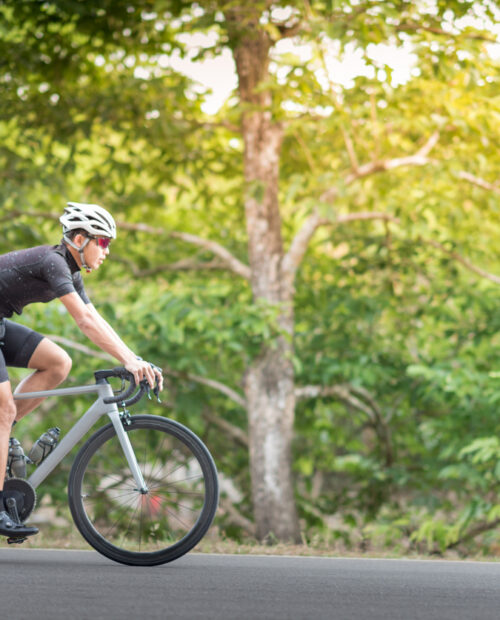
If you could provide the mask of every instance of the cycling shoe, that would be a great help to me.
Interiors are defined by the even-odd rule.
[[[38,533],[38,528],[15,523],[10,517],[6,511],[0,511],[0,535],[7,536],[13,538],[19,538],[33,535]]]

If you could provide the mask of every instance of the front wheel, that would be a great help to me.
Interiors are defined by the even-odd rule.
[[[148,490],[142,494],[137,487],[112,424],[107,425],[92,435],[79,452],[72,467],[69,482],[69,503],[74,522],[82,535],[93,548],[110,559],[124,564],[150,566],[166,563],[176,559],[191,550],[202,538],[212,523],[218,503],[218,483],[216,467],[209,452],[201,440],[188,429],[177,422],[159,416],[139,415],[130,417],[131,424],[124,427],[127,432]]]

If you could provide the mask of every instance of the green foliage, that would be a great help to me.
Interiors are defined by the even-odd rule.
[[[414,2],[311,1],[274,4],[292,11],[284,22],[263,9],[261,24],[276,42],[285,28],[301,23],[296,36],[309,47],[309,59],[274,46],[269,80],[260,87],[271,93],[270,116],[285,126],[279,189],[284,243],[287,247],[314,209],[333,222],[315,235],[295,282],[294,366],[297,385],[347,386],[358,400],[322,397],[298,401],[293,451],[298,503],[306,537],[320,536],[363,548],[374,545],[431,550],[493,548],[499,542],[493,526],[500,517],[499,493],[499,286],[465,269],[457,255],[491,273],[498,265],[499,210],[497,193],[468,183],[464,171],[494,184],[499,166],[500,113],[498,60],[489,52],[487,22],[473,29],[458,20],[481,13],[493,21],[496,2],[434,2],[431,11]],[[251,515],[247,449],[212,420],[218,419],[246,433],[246,413],[240,405],[192,376],[216,380],[240,394],[245,370],[264,345],[282,336],[279,307],[253,303],[249,284],[221,271],[210,251],[168,236],[169,231],[185,231],[217,242],[248,264],[243,196],[243,145],[236,131],[242,109],[233,97],[212,117],[203,113],[204,90],[173,69],[168,58],[189,55],[185,34],[202,32],[214,35],[197,56],[200,60],[232,47],[226,16],[235,2],[113,1],[94,3],[77,0],[11,1],[0,5],[0,193],[1,251],[59,240],[58,224],[45,214],[58,212],[67,199],[95,201],[111,208],[119,221],[152,226],[163,234],[123,228],[107,264],[85,280],[93,302],[133,349],[171,370],[165,406],[148,405],[148,410],[173,416],[193,428],[209,444],[224,478],[235,484],[240,512]],[[59,403],[27,418],[17,429],[25,445],[52,424],[67,429],[89,402],[84,397]],[[60,306],[31,306],[20,320],[44,332],[88,345]],[[440,134],[428,165],[398,167],[349,182],[355,157],[359,165],[414,156],[436,130]],[[354,46],[366,64],[365,75],[352,75],[352,86],[342,88],[323,68],[333,48],[341,61]],[[415,65],[404,81],[396,82],[391,65],[375,60],[374,47],[382,42],[403,50],[410,43]],[[91,371],[113,363],[75,352],[71,382],[90,382]],[[395,220],[334,224],[342,215],[371,211],[390,214]],[[62,501],[67,460],[47,488]],[[241,536],[240,528],[221,516],[221,525],[233,536]],[[258,200],[266,189],[257,182],[247,189]],[[334,188],[335,201],[323,198]],[[12,370],[15,381],[26,372]]]

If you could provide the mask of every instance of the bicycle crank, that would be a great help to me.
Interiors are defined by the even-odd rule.
[[[12,520],[20,524],[24,522],[30,515],[36,504],[36,493],[34,488],[27,480],[19,478],[10,478],[5,481],[4,486],[4,501],[8,514]]]

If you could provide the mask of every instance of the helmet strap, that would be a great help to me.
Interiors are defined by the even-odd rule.
[[[86,237],[84,242],[80,247],[75,244],[73,240],[69,238],[65,233],[63,236],[65,242],[78,251],[83,268],[89,273],[93,270],[86,264],[84,256],[84,250],[85,248],[91,240],[89,237]]]

